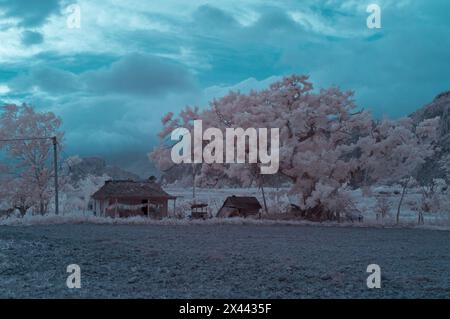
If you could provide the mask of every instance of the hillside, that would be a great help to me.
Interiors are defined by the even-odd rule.
[[[414,120],[417,123],[421,121],[439,116],[440,118],[440,125],[438,130],[439,134],[439,140],[438,140],[440,151],[422,167],[419,173],[419,179],[424,180],[428,180],[432,178],[443,178],[446,174],[442,167],[442,163],[450,161],[450,91],[447,91],[438,95],[433,101],[410,115]]]
[[[84,157],[86,158],[81,158],[79,162],[72,164],[70,168],[70,174],[73,180],[77,181],[84,178],[88,175],[99,176],[106,175],[114,179],[131,179],[136,180],[140,178],[137,175],[120,168],[112,165],[108,165],[105,160],[99,157]]]

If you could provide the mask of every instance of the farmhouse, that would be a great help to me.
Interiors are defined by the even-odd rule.
[[[231,196],[226,199],[223,205],[217,214],[217,217],[223,217],[221,218],[232,217],[246,217],[252,215],[257,215],[260,211],[262,207],[256,197],[245,197]]]
[[[104,185],[96,192],[92,196],[92,209],[96,215],[111,217],[119,217],[142,216],[153,218],[162,218],[168,216],[168,206],[169,200],[173,200],[174,208],[176,197],[172,196],[165,192],[157,182],[151,179],[143,181],[121,180],[106,181]]]

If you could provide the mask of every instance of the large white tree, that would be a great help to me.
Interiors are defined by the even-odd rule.
[[[203,128],[216,127],[224,130],[228,127],[253,128],[280,128],[280,153],[279,174],[292,182],[291,192],[299,196],[300,207],[306,215],[320,219],[331,218],[344,206],[342,200],[346,201],[346,186],[357,176],[368,173],[375,181],[386,174],[375,163],[384,156],[377,149],[381,143],[394,144],[396,138],[400,144],[404,136],[414,136],[415,143],[407,143],[403,146],[399,145],[394,151],[412,152],[405,160],[400,154],[392,155],[392,162],[398,156],[398,163],[407,165],[405,172],[418,163],[409,164],[409,159],[426,154],[418,155],[422,150],[419,141],[424,129],[435,124],[427,122],[414,129],[402,122],[383,121],[376,125],[368,112],[358,110],[352,98],[353,92],[344,92],[335,87],[314,91],[312,85],[306,76],[293,75],[271,85],[268,89],[244,94],[237,92],[231,92],[221,99],[212,101],[207,109],[201,111],[197,108],[188,107],[177,116],[169,112],[163,119],[163,129],[159,135],[165,142],[175,128],[182,127],[192,130],[193,119],[203,119]],[[261,182],[257,164],[197,164],[201,166],[198,170],[200,179],[213,184],[226,178],[239,180],[244,186],[256,181]],[[166,170],[173,166],[170,155],[170,145],[164,143],[149,155],[161,170]],[[389,129],[392,123],[398,128],[392,138]]]
[[[61,124],[61,120],[51,112],[37,112],[33,107],[26,105],[19,106],[15,105],[6,105],[1,109],[0,120],[0,137],[3,139],[19,139],[18,141],[6,142],[0,142],[0,149],[6,151],[8,158],[7,168],[10,178],[9,182],[2,182],[2,187],[10,187],[9,185],[16,186],[9,189],[10,199],[15,203],[22,203],[20,209],[22,213],[32,206],[41,214],[46,213],[50,199],[53,194],[52,184],[54,176],[52,162],[53,158],[52,151],[53,145],[51,139],[19,140],[23,138],[57,137],[58,145],[58,152],[60,151],[63,134],[59,129]]]

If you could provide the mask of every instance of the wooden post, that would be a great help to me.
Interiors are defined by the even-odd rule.
[[[55,136],[51,138],[53,142],[54,162],[54,178],[55,198],[55,215],[59,215],[59,199],[58,170],[58,166],[57,147],[57,137]]]
[[[196,202],[196,168],[194,163],[192,164],[193,172],[192,170],[193,174],[193,204],[197,203]]]
[[[173,217],[176,217],[176,197],[173,201]]]
[[[262,193],[264,207],[266,215],[268,215],[268,211],[266,199],[265,194],[264,187],[263,183],[264,185],[264,180],[262,175],[261,174],[260,181],[260,186]]]

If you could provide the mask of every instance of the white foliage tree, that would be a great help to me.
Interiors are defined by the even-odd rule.
[[[348,183],[363,172],[375,180],[385,180],[389,177],[385,169],[389,162],[388,170],[397,178],[408,175],[413,168],[428,154],[428,148],[421,145],[431,133],[434,122],[430,121],[414,127],[407,121],[385,121],[375,125],[369,112],[359,111],[352,99],[353,92],[344,92],[334,87],[315,92],[307,77],[293,75],[271,85],[268,89],[244,94],[237,92],[231,92],[221,99],[212,101],[207,109],[201,111],[197,108],[186,107],[177,117],[172,113],[167,114],[162,121],[164,126],[160,136],[164,142],[175,128],[184,127],[191,131],[193,120],[202,119],[204,127],[214,127],[224,130],[229,127],[240,128],[280,128],[280,159],[279,174],[292,183],[291,193],[299,195],[300,207],[306,216],[316,219],[328,219],[336,217],[336,207],[342,207],[342,203],[338,203],[337,198],[344,197]],[[238,180],[243,187],[256,181],[261,185],[258,164],[215,164],[199,164],[199,178],[206,184],[212,186],[223,180]],[[151,153],[150,157],[162,171],[166,170],[173,166],[170,155],[170,145],[163,144]],[[185,167],[186,171],[190,171],[190,167]],[[401,174],[397,174],[400,167]]]

